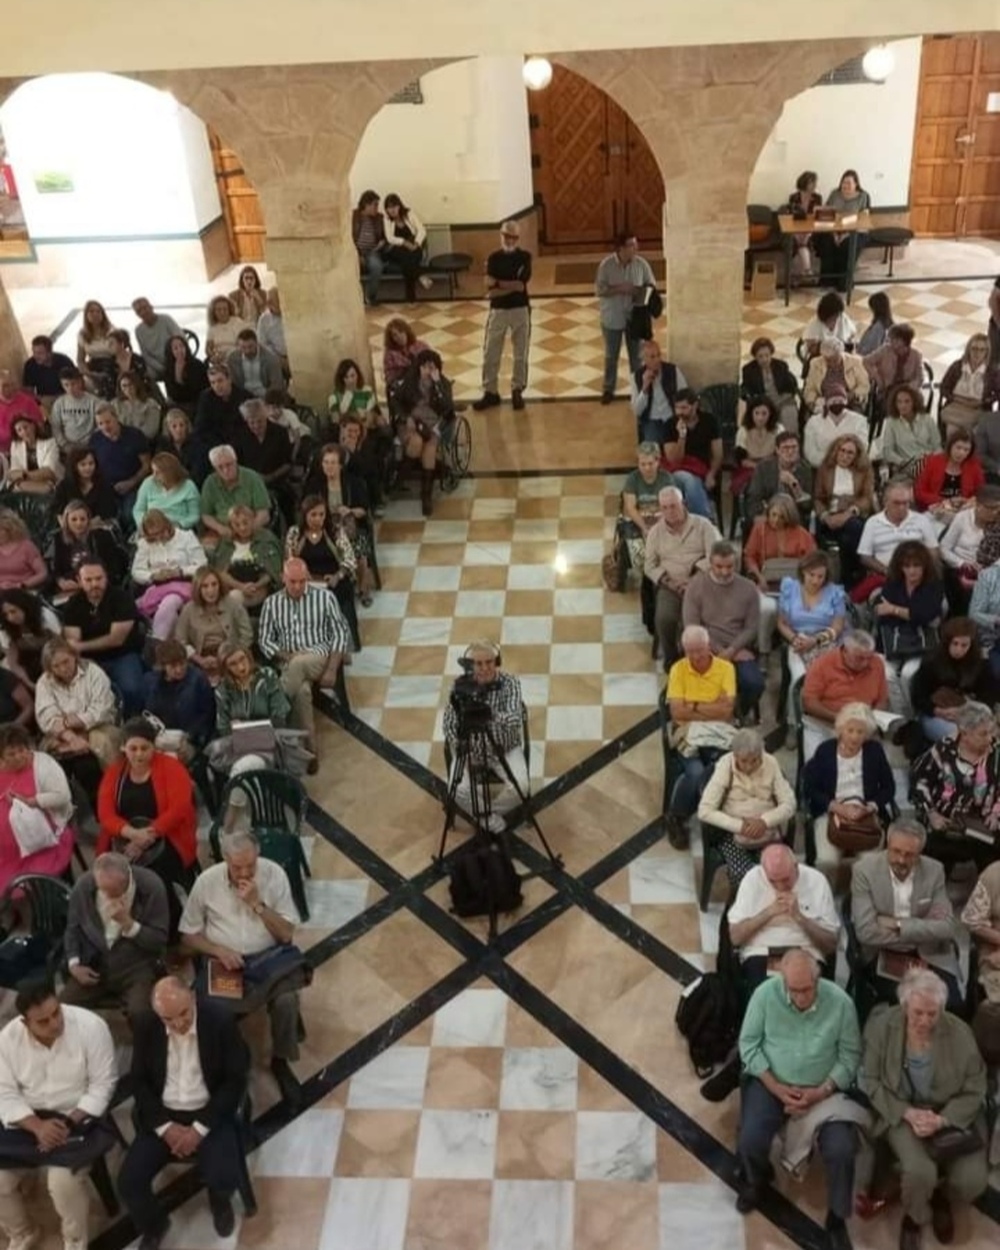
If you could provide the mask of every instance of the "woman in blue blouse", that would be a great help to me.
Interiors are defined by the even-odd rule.
[[[816,656],[836,645],[846,623],[847,613],[846,595],[843,587],[830,581],[830,559],[825,551],[817,550],[804,557],[799,565],[797,577],[785,577],[781,584],[778,603],[778,631],[788,644],[788,662],[792,685],[804,675],[807,666]]]

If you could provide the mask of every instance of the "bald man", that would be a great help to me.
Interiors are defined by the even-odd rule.
[[[206,1001],[198,1005],[192,991],[176,977],[165,977],[155,984],[152,994],[152,1011],[134,1021],[134,1043],[131,1075],[138,1130],[124,1160],[118,1182],[120,1194],[140,1235],[139,1250],[158,1250],[170,1223],[152,1189],[155,1176],[170,1162],[185,1162],[196,1166],[207,1189],[214,1227],[219,1237],[230,1237],[235,1225],[231,1196],[238,1185],[242,1150],[236,1118],[247,1087],[250,1056],[233,1013]]]
[[[798,863],[792,851],[785,844],[774,844],[763,849],[760,862],[743,877],[729,913],[730,937],[742,961],[743,972],[750,986],[757,986],[767,977],[768,966],[785,948],[802,946],[817,960],[824,959],[836,950],[840,921],[828,880],[820,871]]]

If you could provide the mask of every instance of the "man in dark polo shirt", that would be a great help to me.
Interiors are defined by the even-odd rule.
[[[665,424],[663,432],[663,467],[672,474],[675,484],[682,490],[687,508],[693,513],[711,519],[712,514],[709,497],[717,482],[723,459],[723,443],[717,422],[712,414],[699,412],[698,394],[692,389],[684,388],[676,393],[673,403],[673,415]]]
[[[262,399],[254,398],[244,402],[240,409],[244,424],[234,444],[240,464],[257,472],[277,499],[289,523],[294,523],[295,500],[290,481],[292,466],[292,447],[286,428],[268,419],[266,403]]]
[[[24,364],[22,374],[22,383],[25,389],[31,391],[47,407],[64,393],[59,374],[62,369],[75,367],[74,361],[64,354],[54,352],[51,338],[41,334],[32,339],[31,348],[31,356]]]
[[[121,693],[125,720],[142,712],[144,668],[140,655],[139,617],[133,598],[127,591],[110,585],[104,565],[91,561],[82,564],[77,572],[81,589],[68,600],[63,610],[64,636],[79,654],[99,664]]]
[[[129,530],[133,527],[132,516],[139,484],[150,474],[151,455],[148,440],[137,427],[123,425],[110,404],[103,403],[98,406],[96,417],[96,429],[90,438],[89,444],[96,460],[103,480],[112,487],[121,500],[121,516],[123,525]]]
[[[233,443],[243,426],[240,410],[241,405],[251,398],[251,394],[234,384],[228,366],[221,364],[212,364],[208,370],[208,387],[198,398],[193,432],[200,445],[208,452],[218,446]]]
[[[519,228],[516,222],[506,221],[501,224],[501,248],[489,254],[486,266],[486,285],[490,306],[485,333],[483,371],[483,396],[472,405],[475,410],[482,411],[499,405],[498,374],[506,336],[510,332],[513,354],[512,381],[512,407],[519,410],[524,408],[523,391],[527,382],[527,363],[530,332],[530,312],[527,288],[531,278],[532,258],[529,252],[519,247]]]

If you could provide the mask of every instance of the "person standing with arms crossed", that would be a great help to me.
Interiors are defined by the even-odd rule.
[[[483,396],[472,405],[477,412],[501,405],[498,383],[499,368],[506,336],[509,330],[513,351],[512,384],[512,406],[516,411],[524,408],[523,392],[527,382],[527,361],[530,336],[530,310],[527,289],[532,274],[532,256],[528,251],[519,247],[519,227],[515,221],[504,221],[500,227],[501,247],[488,255],[486,266],[486,284],[490,307],[484,337]]]

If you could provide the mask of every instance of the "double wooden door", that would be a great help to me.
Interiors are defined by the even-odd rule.
[[[646,141],[625,112],[595,84],[556,64],[550,86],[542,91],[529,93],[533,178],[536,204],[541,207],[541,240],[549,249],[610,247],[615,234],[624,230],[657,247],[662,244],[664,188],[660,169]]]
[[[910,186],[910,223],[917,234],[941,237],[1000,237],[1000,33],[973,37],[924,38]]]
[[[266,229],[258,196],[252,184],[246,176],[238,154],[227,148],[214,130],[207,128],[220,201],[228,235],[233,264],[264,262]]]

